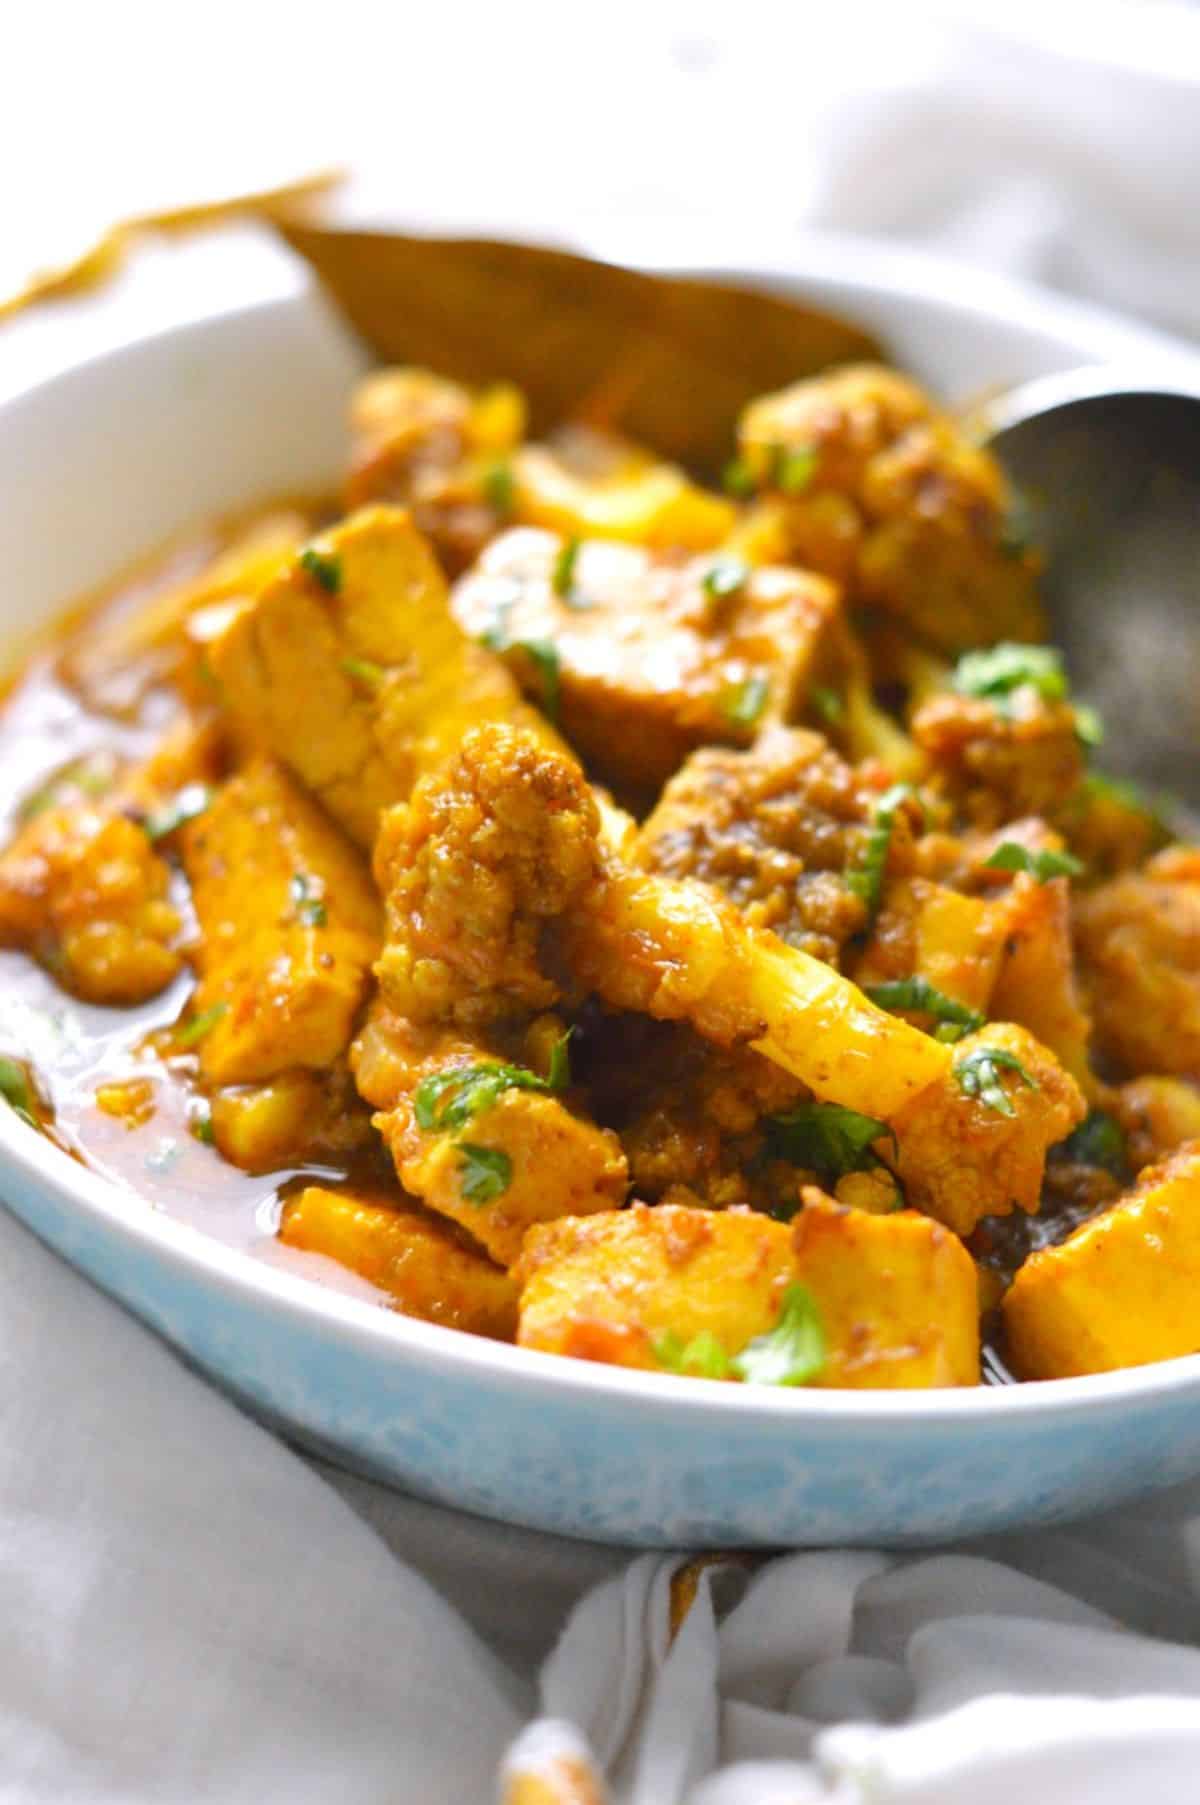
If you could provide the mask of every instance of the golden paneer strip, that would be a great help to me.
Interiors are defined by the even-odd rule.
[[[651,1370],[701,1370],[714,1377],[737,1377],[730,1365],[753,1341],[776,1328],[789,1286],[802,1285],[812,1301],[824,1344],[823,1361],[806,1382],[819,1386],[894,1388],[979,1382],[977,1282],[972,1261],[956,1239],[928,1219],[907,1211],[883,1217],[842,1208],[811,1188],[792,1228],[751,1211],[713,1212],[668,1204],[560,1223],[531,1232],[515,1274],[522,1284],[518,1341],[523,1346]]]
[[[572,1108],[564,1094],[547,1094],[543,1074],[506,1061],[490,1049],[455,1032],[418,1029],[377,1005],[353,1053],[359,1091],[380,1110],[373,1120],[391,1154],[402,1186],[430,1209],[458,1223],[501,1265],[515,1261],[530,1224],[617,1207],[628,1188],[628,1166],[618,1138]],[[502,1081],[504,1073],[520,1072],[526,1082],[543,1078],[541,1090]],[[456,1089],[459,1073],[464,1084],[484,1078],[484,1089]],[[494,1092],[485,1087],[489,1076],[496,1080]],[[455,1120],[456,1101],[464,1120]]]
[[[141,827],[104,804],[82,802],[45,809],[31,818],[0,857],[0,945],[22,948],[35,956],[67,990],[97,1004],[135,1004],[158,994],[180,970],[180,917],[169,900],[170,872]]]
[[[269,1079],[293,1067],[325,1068],[346,1049],[381,941],[382,911],[361,856],[280,766],[260,759],[224,787],[207,810],[184,828],[180,844],[201,932],[197,950],[200,982],[193,1002],[196,1015],[221,1011],[198,1045],[202,1075],[212,1084],[227,1084]]]
[[[1047,1149],[1065,1138],[1086,1114],[1086,1104],[1077,1084],[1050,1053],[1023,1028],[1008,1023],[993,1023],[953,1045],[953,1060],[942,1078],[889,1118],[897,1146],[881,1141],[878,1149],[900,1178],[907,1199],[965,1237],[984,1216],[1010,1214],[1014,1208],[1037,1213]],[[979,1062],[991,1049],[1001,1056],[991,1072],[1007,1102],[1007,1110],[980,1094],[970,1095],[962,1080],[974,1067],[980,1078]],[[1019,1071],[1005,1061],[1017,1060]]]
[[[579,427],[563,430],[550,444],[522,446],[512,457],[513,512],[518,520],[564,535],[625,542],[657,549],[705,550],[722,544],[735,526],[736,509],[728,499],[696,487],[681,469],[614,435]]]
[[[923,1214],[907,1209],[880,1216],[842,1207],[810,1189],[793,1225],[793,1245],[799,1276],[815,1300],[826,1338],[827,1362],[813,1383],[832,1388],[899,1388],[979,1384],[979,1310],[975,1264],[957,1237]]]
[[[1189,1143],[1162,1165],[1143,1171],[1134,1190],[1058,1245],[1034,1253],[1020,1269],[1004,1301],[1003,1314],[1009,1355],[1016,1371],[1026,1379],[1066,1377],[1143,1364],[1200,1351],[1200,1322],[1196,1302],[1200,1291],[1200,1142]]]
[[[1003,957],[989,1008],[995,1018],[1020,1024],[1037,1037],[1086,1091],[1092,1083],[1089,1055],[1091,1022],[1082,1005],[1075,973],[1071,928],[1071,901],[1067,882],[1061,877],[1041,884],[1025,873],[1017,875],[1003,904],[1006,920]]]
[[[714,557],[685,558],[591,538],[574,543],[551,532],[517,528],[494,540],[453,590],[452,609],[466,633],[502,652],[527,694],[557,711],[568,740],[611,780],[649,791],[665,781],[693,748],[708,742],[748,745],[765,721],[792,718],[803,701],[839,605],[837,591],[823,579],[794,569],[748,567]]]
[[[536,712],[521,702],[514,680],[497,659],[468,640],[449,613],[445,583],[434,557],[405,510],[373,506],[340,523],[268,585],[211,648],[211,665],[232,716],[251,740],[287,762],[359,844],[372,845],[381,809],[407,796],[419,771],[436,765],[456,746],[468,724],[512,719],[549,734]]]
[[[523,1346],[615,1364],[662,1370],[654,1348],[669,1334],[685,1343],[702,1333],[714,1336],[726,1353],[735,1353],[776,1322],[784,1289],[797,1277],[789,1227],[756,1212],[735,1210],[713,1212],[679,1206],[633,1204],[629,1209],[556,1222],[531,1230],[514,1274],[521,1287],[518,1343]]]
[[[517,1286],[505,1273],[465,1245],[432,1218],[398,1201],[394,1203],[351,1192],[310,1185],[285,1202],[278,1233],[284,1245],[335,1260],[386,1293],[400,1313],[496,1339],[512,1339],[516,1324]]]

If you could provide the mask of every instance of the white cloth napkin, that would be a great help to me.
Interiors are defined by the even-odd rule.
[[[0,1214],[0,1800],[5,1805],[239,1805],[266,1800],[364,1805],[475,1805],[504,1792],[511,1805],[611,1798],[619,1805],[933,1805],[1073,1801],[1193,1805],[1200,1796],[1200,1485],[1082,1526],[921,1557],[833,1550],[708,1569],[673,1641],[670,1590],[683,1557],[625,1555],[454,1516],[304,1460],[219,1397],[152,1337]],[[525,50],[504,71],[487,154],[419,160],[423,207],[549,221],[700,204],[918,241],[1126,307],[1200,334],[1200,12],[1154,4],[1008,4],[1000,24],[988,9],[840,6],[819,31],[805,8],[785,33],[779,6],[624,8],[616,0],[587,56],[591,84]],[[494,82],[492,51],[450,56],[421,82],[418,44],[365,58],[352,0],[325,21],[319,81],[273,80],[281,134],[314,105],[326,126],[333,110],[444,146],[424,117],[441,81]],[[80,58],[78,100],[100,94],[107,121],[121,96]],[[503,113],[527,157],[519,169],[494,121]],[[607,83],[624,72],[618,150]],[[355,45],[354,84],[332,62]],[[225,148],[241,114],[224,107]],[[239,31],[263,29],[243,7]]]

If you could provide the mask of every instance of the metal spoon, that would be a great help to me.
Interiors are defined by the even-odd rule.
[[[1032,381],[986,405],[980,424],[1029,510],[1030,538],[1048,551],[1043,591],[1055,640],[1063,649],[1076,692],[1097,707],[1108,731],[1099,762],[1108,771],[1155,789],[1169,789],[1195,811],[1200,803],[1200,377],[1126,372],[1112,367],[1082,369]]]

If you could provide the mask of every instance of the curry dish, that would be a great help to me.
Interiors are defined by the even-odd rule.
[[[1084,1374],[1200,1348],[1200,852],[1173,841],[1154,807],[1093,768],[1102,725],[1073,694],[1036,599],[1039,563],[996,462],[897,371],[859,365],[762,397],[744,410],[721,491],[591,424],[528,443],[521,395],[506,385],[475,392],[414,368],[374,373],[353,398],[354,455],[339,501],[277,507],[191,535],[68,619],[10,687],[0,722],[7,821],[0,863],[5,1098],[19,1117],[156,1208],[409,1315],[560,1355],[744,1384],[899,1388]]]

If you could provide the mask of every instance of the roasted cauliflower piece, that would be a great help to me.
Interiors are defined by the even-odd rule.
[[[803,700],[839,606],[836,590],[818,576],[775,568],[752,569],[736,561],[712,557],[688,558],[592,539],[573,541],[535,529],[515,529],[491,543],[477,564],[455,587],[451,607],[467,634],[502,653],[527,694],[557,718],[571,744],[607,778],[636,790],[653,792],[696,746],[709,742],[748,744],[767,721],[792,717]]]
[[[443,565],[453,574],[467,567],[490,537],[508,521],[513,503],[510,456],[525,434],[525,402],[519,391],[505,382],[476,392],[417,367],[398,367],[373,372],[356,389],[351,403],[352,463],[346,486],[346,504],[350,511],[374,502],[401,503],[410,509],[418,529],[429,539]]]
[[[843,1209],[812,1189],[792,1230],[752,1211],[711,1212],[668,1203],[559,1223],[531,1231],[515,1274],[521,1282],[519,1344],[620,1365],[751,1382],[846,1387],[896,1387],[978,1382],[978,1314],[974,1266],[966,1252],[943,1228],[910,1212],[883,1217]]]
[[[934,697],[920,706],[912,719],[912,734],[929,761],[929,777],[970,827],[987,832],[1023,817],[1038,816],[1054,819],[1070,806],[1084,776],[1085,759],[1077,728],[1077,713],[1066,701],[1046,701],[1031,690],[1020,690],[1005,703],[950,693]]]
[[[822,1387],[890,1389],[979,1384],[980,1377],[978,1285],[974,1263],[958,1238],[924,1215],[905,1209],[881,1216],[843,1207],[811,1189],[793,1224],[793,1250],[800,1278],[814,1299],[825,1338],[826,1360],[814,1383]]]
[[[908,1201],[966,1237],[983,1217],[1009,1214],[1015,1208],[1037,1213],[1047,1149],[1064,1139],[1086,1114],[1086,1103],[1075,1081],[1031,1034],[1014,1024],[994,1023],[960,1040],[953,1048],[953,1064],[943,1077],[888,1119],[896,1139],[892,1148],[881,1142],[882,1156],[898,1175]]]
[[[541,732],[540,717],[521,701],[514,681],[497,659],[468,640],[449,614],[445,582],[428,546],[403,510],[379,507],[365,510],[334,528],[263,589],[211,648],[211,664],[227,708],[250,741],[284,760],[359,844],[372,845],[381,809],[406,796],[420,771],[435,766],[454,749],[467,726],[491,719],[514,720]]]
[[[454,1220],[501,1265],[515,1261],[528,1226],[563,1216],[613,1209],[625,1200],[629,1171],[618,1139],[571,1105],[565,1078],[515,1063],[504,1048],[451,1031],[416,1029],[382,1005],[374,1010],[353,1056],[359,1090],[379,1110],[374,1119],[406,1190],[438,1214]]]
[[[1146,1075],[1122,1085],[1112,1096],[1112,1113],[1124,1137],[1129,1165],[1136,1172],[1165,1159],[1187,1141],[1200,1141],[1200,1088],[1184,1079],[1155,1075]]]
[[[285,1246],[333,1259],[385,1293],[399,1313],[496,1339],[511,1340],[515,1328],[517,1288],[513,1280],[432,1218],[403,1201],[309,1185],[285,1201],[278,1236]]]
[[[558,434],[550,443],[524,446],[512,458],[513,512],[518,520],[565,536],[627,542],[653,549],[702,551],[722,545],[734,526],[737,511],[729,500],[700,488],[679,468],[617,436],[585,427],[573,427]]]
[[[1129,1073],[1154,1072],[1200,1078],[1200,853],[1188,848],[1170,848],[1152,858],[1140,872],[1121,875],[1076,899],[1074,914],[1076,945],[1085,990],[1093,1013],[1097,1048]]]
[[[1200,1279],[1200,1143],[1191,1142],[1164,1163],[1144,1170],[1133,1190],[1059,1244],[1033,1253],[1019,1270],[1004,1300],[1003,1317],[1010,1359],[1020,1376],[1031,1379],[1066,1377],[1137,1365],[1200,1351],[1196,1300]]]
[[[694,878],[720,891],[736,904],[749,924],[771,928],[791,945],[836,966],[847,941],[865,929],[868,908],[845,879],[862,855],[878,793],[836,755],[821,734],[770,727],[748,751],[711,747],[696,750],[667,785],[637,838],[636,861],[644,870],[676,878]]]
[[[786,1288],[796,1277],[789,1227],[752,1211],[714,1212],[666,1204],[652,1208],[636,1203],[627,1210],[556,1222],[531,1230],[514,1274],[521,1288],[517,1340],[523,1346],[615,1364],[663,1370],[665,1345],[689,1344],[699,1335],[711,1336],[727,1356],[773,1326]]]
[[[181,918],[169,899],[170,871],[141,826],[106,805],[79,801],[72,805],[47,807],[27,822],[0,857],[0,944],[24,949],[37,958],[67,990],[94,1004],[135,1004],[158,994],[180,970]]]
[[[269,1080],[294,1067],[321,1069],[333,1064],[347,1047],[381,941],[381,908],[360,855],[281,767],[263,759],[246,768],[220,791],[207,810],[181,829],[181,850],[201,931],[196,956],[200,980],[193,1002],[194,1017],[212,1022],[198,1043],[201,1072],[208,1083],[220,1085]]]
[[[739,422],[739,472],[764,495],[768,519],[757,529],[771,556],[824,572],[846,585],[853,601],[883,609],[935,646],[952,651],[1001,639],[1040,640],[1045,626],[1035,592],[1040,560],[1012,540],[1008,525],[1012,500],[998,463],[977,446],[908,379],[885,367],[864,365],[834,371],[751,402]]]

